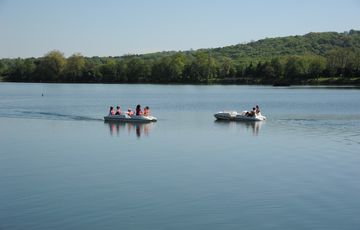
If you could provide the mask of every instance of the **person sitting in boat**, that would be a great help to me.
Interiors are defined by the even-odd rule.
[[[256,113],[256,110],[254,106],[252,110],[253,111],[247,112],[244,114],[249,117],[254,117]]]
[[[141,105],[138,104],[136,107],[136,116],[138,116],[142,115]]]
[[[260,109],[258,105],[256,105],[255,109],[255,113],[258,114],[260,113]]]
[[[147,106],[144,108],[143,115],[145,116],[149,116],[150,115],[150,111],[149,106]]]
[[[113,107],[114,106],[110,106],[109,116],[115,115],[115,111]]]
[[[120,115],[121,113],[121,111],[120,106],[117,106],[117,109],[115,115]]]
[[[257,108],[253,107],[251,113],[250,111],[250,116],[253,117],[256,115],[256,109]]]
[[[132,108],[128,108],[127,112],[125,113],[129,116],[133,116],[134,114],[134,112],[130,109]]]

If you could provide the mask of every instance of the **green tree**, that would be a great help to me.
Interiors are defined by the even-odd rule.
[[[192,81],[192,82],[205,83],[209,82],[209,81],[217,76],[216,71],[216,64],[215,60],[211,55],[206,53],[202,51],[198,51],[194,54],[195,58],[191,64],[190,69],[190,77]]]
[[[281,61],[279,57],[271,59],[271,66],[272,66],[274,70],[275,78],[277,80],[281,80],[279,79],[283,78],[284,74],[284,65]]]
[[[128,65],[126,61],[125,60],[121,60],[117,62],[116,67],[116,74],[115,81],[118,82],[123,83],[128,81],[128,77],[127,75],[128,69]]]
[[[169,56],[165,56],[160,59],[156,60],[152,67],[150,80],[154,82],[168,83],[169,82],[180,82],[183,80],[183,76],[185,67],[185,62],[186,60],[184,55],[180,53]]]
[[[310,59],[309,67],[308,72],[310,78],[314,79],[318,79],[325,69],[326,67],[326,60],[323,58],[319,56],[320,57],[315,57],[312,59]]]
[[[65,79],[72,82],[80,82],[84,81],[82,78],[85,67],[85,60],[83,56],[79,53],[76,53],[69,57],[67,60],[64,71]]]
[[[86,58],[85,61],[85,65],[83,74],[82,79],[86,82],[101,82],[102,80],[102,74],[101,74],[98,62],[96,60],[95,62],[93,58]]]
[[[246,67],[244,71],[244,75],[246,79],[246,83],[248,83],[249,79],[253,79],[255,76],[256,72],[256,68],[253,64],[252,62],[247,66]]]
[[[186,59],[184,54],[180,53],[179,53],[171,56],[170,61],[168,64],[169,76],[171,82],[181,82],[183,77],[184,68],[185,68]]]
[[[128,63],[128,81],[131,82],[145,82],[148,80],[151,73],[151,68],[148,62],[146,62],[142,59],[137,57],[133,57]]]
[[[355,76],[360,77],[360,49],[356,50],[356,51],[354,55],[353,63],[354,73]]]
[[[300,83],[300,82],[302,78],[305,74],[305,66],[303,61],[300,57],[296,56],[292,56],[287,59],[284,72],[286,80],[290,81],[292,83]]]
[[[38,66],[37,72],[39,76],[39,80],[42,81],[48,81],[52,82],[57,81],[61,81],[61,79],[60,78],[63,72],[66,62],[66,60],[64,56],[61,52],[57,50],[53,50],[48,53],[41,59],[40,58],[40,62]]]
[[[7,67],[6,63],[2,60],[0,58],[0,77],[5,75],[5,74]]]
[[[111,59],[110,59],[104,64],[103,64],[99,67],[99,71],[101,72],[102,77],[102,81],[105,82],[112,83],[110,82],[115,82],[115,81],[117,74],[117,64],[115,60]]]
[[[151,74],[150,79],[152,82],[156,82],[163,83],[170,82],[170,71],[169,67],[171,59],[168,57],[162,57],[162,58],[156,61],[155,62],[152,67],[151,70]]]
[[[343,49],[337,48],[329,52],[329,54],[327,56],[327,67],[331,75],[336,76],[343,76],[346,66],[348,65],[351,59],[352,53],[352,51],[348,49]]]
[[[263,63],[261,66],[259,71],[260,73],[261,82],[266,84],[273,83],[276,81],[276,73],[274,68],[271,62],[266,61],[268,62]]]
[[[6,79],[7,80],[11,81],[24,82],[28,81],[33,75],[36,67],[33,61],[33,59],[22,59],[18,58],[10,67],[8,71],[8,75]]]
[[[224,57],[221,64],[220,69],[219,77],[223,79],[226,78],[230,78],[235,76],[236,75],[236,71],[234,63],[232,59],[228,57]]]
[[[244,77],[244,73],[246,68],[244,63],[238,63],[240,64],[235,64],[236,73],[236,77],[238,78],[242,78]]]

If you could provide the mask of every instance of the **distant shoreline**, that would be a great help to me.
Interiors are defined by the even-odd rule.
[[[360,31],[352,30],[342,33],[331,32],[311,33],[301,36],[292,36],[276,38],[269,38],[246,44],[241,44],[219,48],[172,52],[162,52],[143,55],[128,55],[113,57],[85,57],[77,52],[67,58],[60,50],[53,50],[38,58],[0,59],[0,75],[3,81],[16,82],[44,82],[75,83],[131,83],[174,84],[207,84],[274,85],[360,85]]]
[[[287,83],[274,83],[264,84],[259,82],[253,81],[248,81],[246,82],[242,79],[227,79],[223,81],[215,80],[217,81],[199,83],[193,82],[160,82],[162,83],[156,82],[65,82],[43,81],[7,81],[0,77],[0,83],[30,83],[61,84],[128,84],[132,85],[141,84],[167,85],[245,85],[272,86],[276,87],[299,86],[323,86],[346,87],[360,87],[360,78],[342,79],[344,78],[320,78],[316,80],[307,81],[300,84],[298,83],[293,84]]]

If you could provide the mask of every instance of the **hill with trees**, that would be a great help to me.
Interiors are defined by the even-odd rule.
[[[34,58],[0,59],[0,75],[4,81],[21,82],[51,82],[88,83],[183,83],[204,84],[225,83],[240,84],[345,84],[360,85],[360,31],[351,30],[347,32],[341,33],[333,32],[311,33],[301,36],[293,36],[274,38],[268,38],[252,42],[219,48],[184,51],[177,51],[163,52],[140,55],[127,55],[115,57],[85,57],[78,53],[74,54],[67,58],[58,50],[51,51],[42,57]]]

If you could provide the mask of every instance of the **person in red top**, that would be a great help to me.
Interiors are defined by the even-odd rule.
[[[138,116],[142,115],[141,105],[140,107],[139,103],[136,107],[136,116]]]

